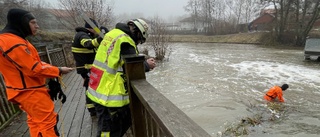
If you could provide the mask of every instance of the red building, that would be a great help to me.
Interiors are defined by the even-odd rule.
[[[264,13],[264,14],[257,18],[251,22],[250,22],[248,27],[249,31],[268,30],[272,30],[273,28],[273,23],[275,19],[275,15],[271,13]]]

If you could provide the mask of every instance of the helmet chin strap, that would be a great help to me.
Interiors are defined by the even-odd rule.
[[[129,25],[133,28],[131,30],[132,34],[132,38],[134,41],[136,45],[140,44],[144,43],[145,40],[143,40],[143,37],[142,37],[140,32],[137,27],[133,24],[131,24]],[[140,43],[139,42],[140,40]]]

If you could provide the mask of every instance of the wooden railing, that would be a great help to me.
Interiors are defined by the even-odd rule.
[[[42,61],[49,63],[55,66],[70,66],[68,67],[74,66],[74,63],[71,51],[71,43],[69,42],[64,42],[62,43],[36,43],[34,44],[38,51],[40,57]],[[7,97],[6,94],[4,81],[1,74],[0,75],[0,130],[4,128],[6,125],[10,123],[15,116],[19,114],[20,110],[18,106],[13,104],[12,103],[7,101]]]
[[[2,76],[0,72],[0,130],[10,123],[16,115],[18,115],[20,111],[17,105],[15,105],[12,103],[7,101],[7,99],[5,89],[5,85]]]
[[[74,66],[74,60],[72,56],[71,49],[71,42],[58,42],[60,43],[54,42],[49,42],[45,43],[36,43],[34,44],[38,51],[40,57],[42,61],[49,63],[55,66],[67,66],[69,67]]]
[[[128,90],[130,97],[130,105],[132,117],[133,125],[132,124],[133,135],[136,137],[201,137],[211,137],[208,133],[192,120],[156,89],[149,83],[146,80],[144,69],[144,56],[122,56],[125,60],[125,66],[127,82],[128,86]]]

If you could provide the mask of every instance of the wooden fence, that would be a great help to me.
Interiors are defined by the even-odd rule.
[[[133,130],[133,135],[136,137],[211,137],[208,133],[192,120],[183,112],[149,83],[146,80],[144,69],[144,56],[124,56],[125,62],[125,67],[128,86],[128,90],[130,97],[130,105],[133,122],[132,128]]]
[[[42,61],[49,63],[55,66],[70,66],[68,67],[74,66],[74,63],[71,51],[71,43],[69,42],[62,42],[60,43],[36,43],[34,44],[38,51],[40,57]],[[4,81],[1,74],[0,75],[0,130],[2,129],[12,121],[14,117],[18,115],[20,112],[20,110],[18,106],[13,104],[12,103],[7,101]]]
[[[52,64],[52,65],[61,67],[62,66],[66,66],[71,67],[75,65],[74,62],[74,60],[71,51],[71,42],[60,42],[58,43],[54,42],[51,42],[47,43],[36,43],[34,44],[38,51],[40,57],[42,61]]]
[[[14,117],[18,115],[20,111],[18,107],[10,102],[8,102],[6,97],[5,86],[2,76],[0,72],[0,130],[10,123]]]

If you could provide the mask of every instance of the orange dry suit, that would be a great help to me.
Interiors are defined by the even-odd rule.
[[[280,102],[284,102],[283,95],[283,93],[281,87],[277,86],[275,86],[270,89],[269,90],[264,97],[265,100],[270,101],[274,101],[277,97]]]
[[[56,126],[58,119],[57,113],[54,112],[54,104],[49,95],[48,90],[45,86],[46,78],[59,77],[59,68],[41,61],[37,51],[32,44],[27,41],[25,37],[32,34],[29,25],[30,20],[34,19],[33,15],[25,10],[17,9],[11,9],[8,13],[8,23],[4,29],[0,32],[0,71],[3,75],[6,87],[6,91],[8,100],[18,104],[22,110],[24,110],[27,114],[27,124],[28,124],[31,137],[55,137],[59,136]]]

